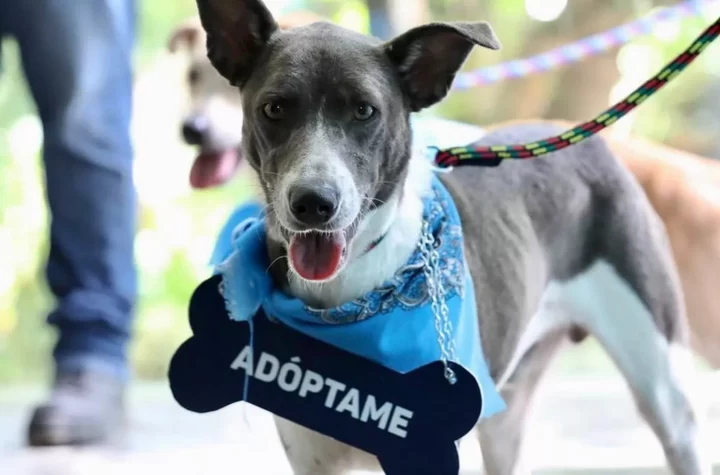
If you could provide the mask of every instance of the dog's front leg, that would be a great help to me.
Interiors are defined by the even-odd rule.
[[[379,471],[380,468],[376,458],[369,454],[286,420],[279,417],[274,417],[281,441],[293,471],[293,475],[346,475],[354,470],[362,470]]]
[[[498,414],[479,424],[478,431],[486,475],[523,475],[531,473],[530,468],[524,464],[522,451],[526,421],[528,416],[535,391],[553,357],[566,339],[567,329],[563,327],[544,334],[541,339],[531,345],[526,353],[522,355],[516,367],[501,390],[501,394],[508,407],[506,411]],[[542,318],[537,315],[532,318]]]

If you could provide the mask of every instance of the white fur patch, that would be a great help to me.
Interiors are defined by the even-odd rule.
[[[326,127],[320,122],[312,136],[308,140],[309,146],[303,155],[298,156],[292,166],[281,178],[278,188],[278,195],[274,200],[278,218],[286,229],[294,230],[295,226],[291,225],[291,214],[289,196],[292,188],[299,185],[315,185],[319,183],[331,183],[337,188],[341,198],[339,203],[337,222],[334,227],[338,229],[342,229],[348,226],[354,221],[360,210],[362,204],[351,173],[347,165],[336,151],[334,146],[325,132]]]
[[[502,385],[510,378],[515,367],[527,350],[551,330],[576,324],[584,328],[601,343],[627,381],[640,411],[662,443],[667,455],[675,457],[675,463],[691,468],[693,448],[697,440],[702,474],[710,473],[705,454],[702,432],[698,430],[697,415],[704,413],[704,408],[695,401],[697,394],[694,365],[689,350],[676,344],[670,344],[657,328],[648,310],[632,290],[606,262],[600,262],[591,267],[587,272],[566,283],[551,282],[542,298],[543,306],[532,318],[513,356],[511,365],[498,383]]]
[[[390,279],[401,266],[406,263],[416,248],[422,227],[422,198],[431,190],[432,170],[429,162],[420,154],[414,154],[410,162],[408,175],[402,195],[402,201],[396,206],[401,195],[400,190],[384,205],[368,213],[364,218],[353,241],[349,263],[330,281],[319,283],[291,279],[291,290],[293,295],[303,300],[318,302],[327,307],[336,306],[358,298]],[[386,236],[369,254],[362,255],[366,248],[385,231],[388,230]]]

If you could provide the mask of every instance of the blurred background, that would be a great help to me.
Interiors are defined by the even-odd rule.
[[[141,210],[136,245],[141,291],[131,356],[137,381],[163,381],[171,354],[189,334],[185,309],[192,290],[208,273],[208,261],[217,231],[232,208],[248,194],[241,178],[217,190],[193,191],[187,182],[193,151],[180,141],[179,126],[187,101],[184,79],[185,58],[167,53],[165,47],[172,29],[196,13],[194,0],[139,0],[140,28],[135,54],[136,74],[133,134],[136,154],[135,175]],[[54,336],[44,321],[52,303],[42,274],[47,251],[48,223],[40,158],[42,131],[22,75],[16,45],[9,38],[2,43],[3,69],[0,78],[0,387],[31,387],[49,376],[50,351]],[[275,13],[301,8],[317,12],[345,26],[386,37],[428,20],[485,19],[493,25],[503,44],[501,52],[474,52],[464,70],[534,55],[646,15],[657,8],[678,3],[664,0],[324,0],[284,1],[267,1]],[[481,125],[503,120],[540,117],[588,120],[651,76],[689,44],[720,12],[720,2],[708,2],[700,14],[662,23],[654,31],[623,46],[561,69],[456,92],[430,113]],[[614,127],[708,156],[720,158],[720,55],[714,44],[711,53],[702,56],[676,81]],[[614,373],[613,366],[591,341],[562,356],[556,368],[569,378]]]
[[[179,125],[186,102],[183,67],[185,58],[171,56],[164,50],[172,29],[196,13],[194,0],[140,1],[140,26],[136,55],[136,81],[133,134],[136,148],[135,173],[141,209],[136,245],[141,293],[132,354],[137,377],[148,380],[164,377],[170,355],[187,334],[185,307],[194,286],[208,273],[207,263],[216,233],[232,207],[247,195],[241,178],[222,188],[205,191],[191,191],[187,177],[193,151],[180,142]],[[0,354],[0,383],[35,380],[47,374],[53,336],[43,320],[51,305],[42,269],[46,258],[48,217],[45,204],[40,159],[42,131],[21,72],[17,50],[11,38],[3,42],[3,73],[0,77],[0,244]],[[676,2],[653,0],[307,0],[303,2],[267,2],[277,11],[306,7],[348,27],[386,37],[429,19],[486,19],[494,26],[504,46],[500,52],[474,52],[464,70],[472,70],[494,63],[530,56],[624,23]],[[502,120],[540,117],[584,120],[592,117],[642,83],[687,46],[717,15],[720,2],[708,2],[702,14],[660,24],[653,34],[636,39],[625,46],[554,71],[455,92],[431,113],[482,125]],[[708,156],[720,156],[720,54],[702,55],[681,78],[613,127],[633,132]],[[585,372],[592,359],[567,359],[577,370]]]

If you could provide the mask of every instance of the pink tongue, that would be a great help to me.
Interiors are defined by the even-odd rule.
[[[330,234],[314,232],[302,234],[296,234],[291,239],[289,247],[289,257],[293,268],[300,276],[307,280],[319,281],[329,279],[338,271],[346,244],[344,233],[338,232]]]
[[[206,188],[221,185],[228,181],[234,174],[240,161],[240,157],[235,149],[216,153],[202,153],[198,156],[193,164],[190,174],[190,183],[193,188]]]

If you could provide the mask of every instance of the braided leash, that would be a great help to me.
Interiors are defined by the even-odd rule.
[[[574,42],[528,58],[513,60],[472,71],[459,73],[453,82],[453,89],[457,91],[469,89],[480,86],[485,86],[502,81],[524,77],[534,74],[554,70],[561,67],[581,61],[589,57],[603,53],[654,31],[659,24],[665,23],[698,14],[705,8],[718,3],[718,0],[688,0],[683,3],[661,9],[644,17],[597,34],[591,35]]]
[[[712,24],[681,54],[671,62],[656,75],[638,88],[625,99],[604,112],[593,120],[579,125],[560,135],[531,143],[506,146],[475,146],[455,147],[447,149],[438,149],[435,155],[435,164],[441,168],[470,165],[483,166],[496,166],[506,159],[526,159],[542,156],[580,142],[608,127],[639,105],[669,82],[674,79],[713,41],[720,35],[720,17]]]

